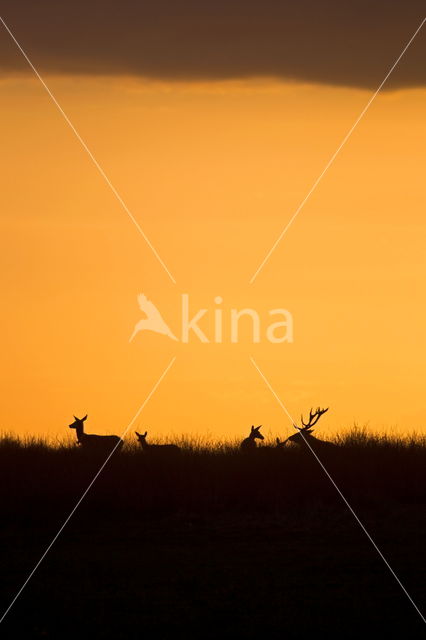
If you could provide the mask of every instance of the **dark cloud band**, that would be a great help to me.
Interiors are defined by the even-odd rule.
[[[239,78],[257,76],[272,76],[293,80],[372,88],[377,86],[423,18],[425,12],[423,0],[352,0],[286,0],[194,0],[190,1],[172,0],[102,0],[2,0],[2,16],[39,70],[43,72],[98,74],[131,74],[153,78],[181,80]],[[426,28],[418,36],[389,82],[388,88],[426,85]],[[26,70],[25,62],[3,27],[0,32],[0,73],[14,73]]]

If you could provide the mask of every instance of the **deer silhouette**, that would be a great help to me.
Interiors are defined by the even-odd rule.
[[[260,432],[261,425],[255,428],[252,424],[251,430],[249,436],[242,441],[240,445],[240,449],[244,451],[251,451],[256,450],[257,446],[256,439],[264,440],[264,436]]]
[[[313,428],[317,423],[321,416],[328,411],[328,408],[322,409],[318,407],[315,412],[311,408],[308,421],[306,424],[303,419],[303,414],[301,417],[301,422],[302,426],[300,427],[295,424],[293,426],[299,431],[286,439],[286,441],[280,443],[277,438],[277,446],[283,447],[287,441],[300,445],[306,445],[307,442],[313,449],[324,448],[334,448],[338,445],[333,444],[333,443],[321,440],[312,435]]]
[[[88,434],[84,433],[84,423],[88,416],[87,415],[80,419],[74,415],[75,421],[68,427],[76,430],[77,441],[80,446],[86,450],[97,451],[102,451],[111,450],[116,447],[119,451],[123,445],[123,441],[120,437],[113,435],[103,435]]]
[[[277,436],[276,441],[276,446],[275,448],[280,450],[284,449],[286,444],[288,440],[288,437],[286,440],[282,441],[281,442]]]
[[[146,454],[167,455],[173,455],[180,454],[181,450],[177,445],[173,444],[152,444],[148,443],[146,439],[147,435],[147,431],[144,432],[146,433],[142,434],[135,432],[142,449]]]

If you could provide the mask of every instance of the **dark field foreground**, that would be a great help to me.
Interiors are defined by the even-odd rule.
[[[247,456],[229,446],[205,449],[188,446],[180,456],[151,457],[134,448],[113,456],[0,627],[2,638],[241,638],[381,637],[424,638],[426,626],[310,452],[290,446],[283,451],[265,448]],[[358,434],[347,437],[339,449],[318,451],[319,456],[423,614],[426,609],[426,447],[424,441],[373,440]],[[103,462],[74,447],[49,448],[38,442],[24,444],[8,439],[0,440],[1,578],[0,606],[4,611]]]

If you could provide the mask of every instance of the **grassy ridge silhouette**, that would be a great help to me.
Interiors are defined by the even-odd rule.
[[[239,442],[219,442],[181,437],[173,441],[181,447],[182,455],[178,457],[146,455],[136,443],[127,443],[122,451],[114,454],[95,483],[86,499],[92,508],[110,513],[127,510],[140,518],[186,512],[262,512],[293,509],[311,502],[337,502],[340,498],[307,446],[290,445],[278,450],[273,446],[262,446],[247,454],[239,450]],[[370,435],[364,430],[356,429],[334,440],[337,447],[318,451],[318,456],[348,500],[357,504],[410,503],[423,502],[426,498],[426,439],[420,436],[408,438]],[[53,444],[37,438],[20,439],[5,435],[0,441],[0,496],[3,514],[18,510],[28,516],[36,506],[37,513],[63,511],[65,505],[71,507],[87,486],[106,457],[104,452],[97,455],[67,442]]]
[[[86,637],[135,640],[141,637],[170,638],[243,638],[247,640],[321,637],[355,639],[368,635],[411,638],[420,637],[425,630],[422,622],[309,450],[293,445],[282,450],[265,446],[248,453],[239,450],[239,442],[214,442],[207,439],[182,437],[173,441],[183,449],[179,456],[148,456],[129,437],[126,446],[107,465],[11,611],[2,628],[3,638],[60,638],[64,640]],[[356,430],[334,440],[340,446],[319,452],[321,459],[419,606],[426,601],[425,547],[426,439],[371,436],[366,431]],[[35,438],[19,439],[10,436],[0,439],[0,561],[2,568],[0,605],[4,610],[105,459],[68,442],[50,442]]]

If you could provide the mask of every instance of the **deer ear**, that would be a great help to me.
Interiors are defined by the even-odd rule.
[[[280,444],[280,441],[278,437],[276,439],[276,443],[279,444]]]
[[[147,435],[147,430],[143,435],[143,437],[146,437]]]
[[[76,421],[78,420],[78,419],[74,414],[73,416]]]
[[[82,419],[82,421],[85,421],[87,419],[88,415],[87,413]]]
[[[254,425],[252,425],[251,427],[251,431],[252,433],[255,429]]]
[[[135,432],[136,436],[139,437],[140,437],[140,435],[136,430]]]

